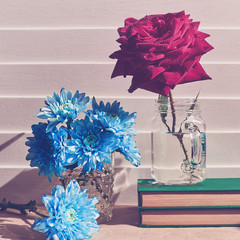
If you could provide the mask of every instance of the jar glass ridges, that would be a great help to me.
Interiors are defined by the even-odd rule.
[[[112,218],[113,204],[112,200],[114,179],[113,178],[113,169],[112,164],[104,164],[102,171],[94,170],[89,174],[82,174],[82,167],[77,167],[73,169],[69,169],[63,172],[63,176],[59,179],[62,185],[65,187],[67,186],[71,179],[76,179],[80,186],[80,190],[87,189],[88,194],[89,198],[97,197],[99,201],[96,205],[96,207],[99,211],[100,216],[97,220],[98,224],[106,223],[110,221]]]
[[[205,123],[201,118],[199,104],[196,100],[184,100],[186,99],[176,100],[172,105],[167,98],[161,98],[156,101],[155,117],[152,123],[152,133],[151,137],[152,145],[152,177],[158,182],[167,185],[176,185],[195,184],[204,180],[205,179],[206,159],[206,130]]]

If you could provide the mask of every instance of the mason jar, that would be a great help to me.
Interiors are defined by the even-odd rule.
[[[166,185],[186,185],[195,184],[204,180],[205,179],[206,161],[206,126],[200,114],[201,113],[199,103],[196,99],[179,99],[174,101],[174,102],[165,97],[160,97],[155,103],[155,116],[152,123],[151,145],[152,147],[152,166],[151,173],[153,178],[159,183]]]

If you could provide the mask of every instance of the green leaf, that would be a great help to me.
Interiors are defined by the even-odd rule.
[[[160,112],[162,119],[165,119],[167,117],[168,107],[168,97],[167,97],[160,95],[159,94],[158,101],[160,104]]]

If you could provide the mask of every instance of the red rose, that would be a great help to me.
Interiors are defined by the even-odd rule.
[[[210,35],[198,31],[199,22],[193,22],[183,11],[178,13],[170,13],[163,15],[149,15],[139,20],[132,18],[125,19],[125,26],[118,29],[120,37],[117,41],[120,45],[121,50],[117,51],[110,55],[110,58],[118,59],[111,78],[122,75],[125,77],[129,75],[133,76],[131,85],[129,89],[131,93],[139,87],[168,97],[169,90],[174,88],[176,85],[199,80],[211,79],[205,72],[199,62],[202,55],[214,48],[208,43],[204,39]]]

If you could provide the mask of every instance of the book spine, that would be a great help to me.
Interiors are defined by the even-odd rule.
[[[138,206],[141,206],[142,208],[142,200],[141,193],[142,192],[138,191]],[[139,191],[139,183],[138,181],[137,188]]]
[[[240,224],[230,224],[216,225],[212,224],[214,225],[148,225],[140,224],[139,227],[144,228],[188,228],[205,227],[240,227]]]
[[[154,228],[160,227],[164,228],[165,227],[227,227],[240,226],[240,207],[236,208],[235,206],[231,208],[221,207],[223,208],[184,208],[149,208],[139,207],[140,221],[140,227],[156,227]],[[193,219],[197,220],[199,216],[207,216],[207,218],[200,217],[200,221],[192,221]],[[203,219],[210,220],[209,224],[203,224],[207,222]],[[170,221],[164,221],[168,219],[170,215]],[[185,223],[182,226],[183,221]],[[173,218],[175,220],[172,222]]]
[[[214,209],[240,209],[240,205],[238,206],[198,206],[194,207],[196,206],[179,207],[145,207],[139,206],[138,208],[140,212],[147,210],[202,210],[207,209],[205,210]]]
[[[141,192],[172,192],[170,191],[177,192],[185,192],[206,191],[240,191],[240,178],[208,178],[204,180],[204,181],[194,185],[165,185],[157,184],[155,180],[151,179],[138,179],[138,191]]]

